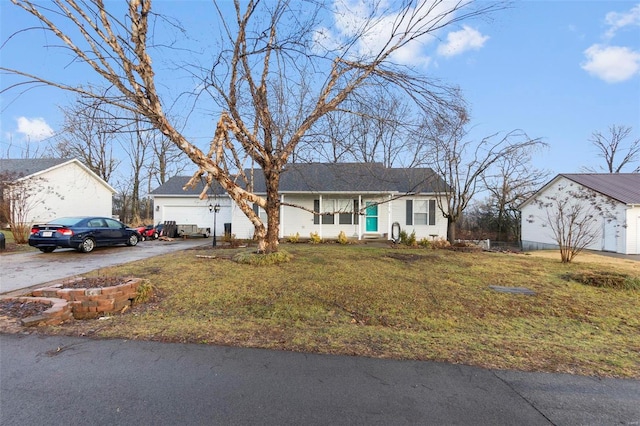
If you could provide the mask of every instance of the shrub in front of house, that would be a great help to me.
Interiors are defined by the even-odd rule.
[[[311,233],[310,234],[310,243],[314,244],[318,244],[322,242],[322,238],[319,236],[318,232],[313,232]]]
[[[414,231],[410,234],[409,234],[405,231],[400,231],[399,236],[400,243],[407,246],[412,247],[417,247],[418,243],[416,238],[415,231]]]
[[[424,248],[428,248],[426,249],[432,248],[432,246],[431,241],[426,238],[422,238],[418,243],[418,245]]]
[[[431,247],[435,249],[447,249],[451,247],[451,245],[448,240],[444,239],[445,238],[441,238],[435,240],[431,242]]]
[[[349,241],[344,231],[340,231],[340,232],[338,236],[338,242],[343,245],[345,245],[349,243]]]

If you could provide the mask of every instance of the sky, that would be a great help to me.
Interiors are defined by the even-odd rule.
[[[471,118],[469,137],[479,139],[496,133],[501,134],[518,129],[547,143],[548,148],[534,155],[534,167],[549,170],[552,174],[580,172],[583,167],[596,167],[604,164],[589,140],[596,131],[607,134],[610,125],[622,125],[634,128],[627,142],[640,138],[640,1],[515,1],[510,7],[484,18],[460,23],[437,34],[436,38],[409,45],[393,57],[395,61],[413,67],[428,76],[459,87],[469,106]],[[0,157],[18,157],[55,137],[62,127],[63,117],[59,108],[70,104],[74,96],[53,88],[35,87],[26,91],[13,89],[0,95]],[[14,68],[79,84],[96,81],[94,76],[75,64],[59,49],[42,46],[55,44],[55,38],[40,31],[24,32],[12,37],[16,31],[37,25],[33,18],[7,1],[0,1],[0,62],[3,67]],[[172,14],[190,30],[206,39],[211,25],[205,17],[212,11],[209,0],[160,0],[155,4],[164,12]],[[355,0],[340,0],[351,4],[349,8],[335,7],[342,12],[330,18],[317,34],[327,46],[349,35],[352,27],[368,10]],[[212,125],[218,118],[202,116],[204,133],[188,135],[205,142],[213,135]],[[372,32],[358,47],[363,53],[375,46],[384,32],[384,24],[378,33]],[[10,76],[2,75],[0,91],[16,81]],[[168,79],[162,83],[169,90],[180,81]],[[380,16],[382,23],[392,21],[394,16]]]

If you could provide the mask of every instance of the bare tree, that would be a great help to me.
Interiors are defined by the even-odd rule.
[[[430,144],[431,152],[428,163],[446,182],[447,186],[440,189],[437,204],[439,209],[448,222],[447,238],[452,244],[456,238],[456,224],[461,218],[463,213],[482,185],[482,179],[500,161],[515,161],[543,143],[538,139],[531,139],[523,132],[519,130],[512,131],[501,137],[497,134],[488,136],[479,141],[465,140],[469,134],[466,129],[468,118],[465,108],[458,107],[453,114],[441,113],[435,120],[426,122],[421,133],[426,143]]]
[[[155,131],[149,135],[150,139],[150,149],[153,153],[151,161],[147,162],[149,181],[148,190],[151,191],[152,182],[158,185],[162,185],[171,177],[181,174],[187,167],[186,156],[168,139],[161,133]]]
[[[569,263],[582,251],[591,245],[601,237],[602,220],[610,221],[616,219],[614,212],[615,205],[613,201],[605,198],[593,190],[577,185],[567,185],[558,188],[557,192],[533,199],[536,206],[543,211],[543,221],[551,230],[555,240],[559,247],[562,263]],[[529,216],[526,220],[532,222],[536,219]]]
[[[299,143],[321,118],[338,109],[343,102],[368,85],[382,84],[399,88],[426,112],[446,105],[454,94],[450,89],[393,62],[393,55],[412,42],[436,35],[444,27],[503,8],[499,2],[406,1],[386,4],[385,12],[393,19],[384,19],[376,4],[357,17],[349,35],[322,46],[323,29],[320,19],[330,15],[321,2],[249,1],[242,7],[240,0],[234,0],[235,15],[230,16],[215,3],[222,40],[220,53],[211,52],[212,64],[204,67],[193,60],[192,64],[180,64],[179,69],[191,69],[193,77],[200,79],[196,101],[207,92],[222,109],[208,153],[201,151],[168,117],[164,107],[172,103],[159,88],[151,55],[162,51],[161,45],[154,45],[154,37],[163,35],[158,26],[169,23],[153,14],[150,0],[129,0],[125,20],[116,19],[118,4],[89,0],[80,3],[73,0],[56,0],[52,5],[40,6],[29,0],[11,0],[15,4],[34,16],[63,43],[77,61],[88,65],[110,85],[115,93],[109,96],[79,87],[3,66],[3,71],[23,76],[30,82],[51,85],[99,99],[142,116],[184,152],[200,168],[192,182],[203,178],[210,184],[214,179],[222,186],[255,227],[259,251],[276,251],[278,243],[280,175]],[[260,166],[266,185],[266,198],[251,192],[252,183],[241,184],[237,175],[248,163]],[[254,203],[268,212],[266,227],[249,203]],[[379,36],[375,43],[362,44],[375,35]],[[154,32],[150,31],[150,19],[155,19]]]
[[[28,177],[24,177],[19,174],[6,172],[0,172],[0,222],[6,222],[11,229],[14,239],[17,244],[26,244],[28,237],[30,228],[32,224],[31,217],[35,210],[44,208],[50,211],[43,202],[44,195],[60,195],[56,193],[45,178],[36,176]]]
[[[121,138],[121,144],[122,148],[127,154],[129,161],[129,177],[130,191],[129,195],[130,207],[130,214],[124,217],[130,222],[140,222],[140,199],[142,183],[146,180],[146,165],[149,158],[152,143],[154,136],[155,129],[150,129],[145,127],[145,123],[138,116],[134,116],[127,132],[122,134],[127,137]]]
[[[108,183],[120,162],[113,154],[114,143],[117,137],[117,124],[112,114],[106,110],[109,106],[103,99],[78,97],[73,105],[62,109],[64,116],[64,122],[63,131],[60,136],[61,141],[57,143],[56,150],[61,157],[76,158]]]
[[[597,148],[598,156],[604,159],[605,165],[598,168],[589,167],[583,168],[589,172],[597,172],[603,170],[608,173],[621,173],[624,167],[636,167],[631,171],[635,173],[640,172],[640,165],[635,165],[638,161],[640,153],[640,138],[630,141],[626,144],[626,140],[632,132],[632,128],[627,126],[619,125],[611,125],[609,128],[609,134],[606,135],[597,131],[593,133],[590,142]]]
[[[413,130],[417,115],[408,102],[383,87],[377,87],[344,102],[340,110],[325,116],[319,124],[320,132],[299,145],[296,155],[297,160],[340,162],[380,163],[387,167],[401,166],[410,167],[416,164],[416,160],[423,152],[413,144],[413,139],[409,136]]]
[[[49,144],[49,140],[41,141],[33,141],[29,139],[19,142],[14,142],[12,134],[7,135],[8,142],[2,142],[2,145],[5,145],[0,152],[0,158],[9,159],[24,159],[47,158],[52,156],[51,152],[53,151]]]
[[[501,156],[487,172],[481,176],[483,186],[491,195],[488,201],[494,214],[497,234],[496,238],[500,241],[506,241],[510,239],[520,242],[520,216],[519,205],[533,195],[548,178],[550,172],[537,169],[531,163],[531,151],[539,146],[531,145],[522,149],[520,155]]]

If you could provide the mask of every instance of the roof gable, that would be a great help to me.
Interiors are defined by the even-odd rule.
[[[0,159],[0,174],[7,174],[11,179],[20,180],[29,177],[35,176],[56,168],[64,166],[68,164],[75,164],[78,166],[108,189],[112,194],[117,191],[103,179],[77,159],[67,159],[41,158],[39,159]]]

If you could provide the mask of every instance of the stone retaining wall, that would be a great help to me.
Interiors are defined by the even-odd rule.
[[[142,279],[138,278],[129,278],[122,284],[107,287],[89,288],[59,288],[64,284],[59,284],[34,290],[30,293],[32,297],[58,298],[66,301],[70,304],[74,319],[82,319],[95,318],[108,313],[121,311],[127,307],[131,306],[136,296],[138,287],[142,284]]]

